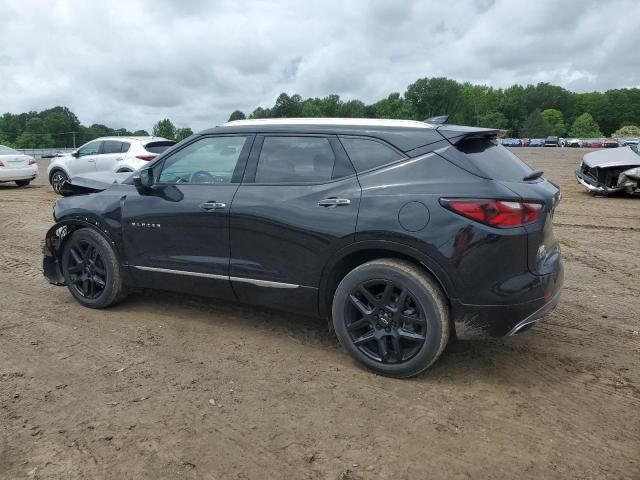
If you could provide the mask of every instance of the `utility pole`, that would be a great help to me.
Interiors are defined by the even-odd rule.
[[[76,135],[75,137],[76,132],[74,132],[76,131],[72,132],[73,138],[73,147],[75,150],[76,146]]]

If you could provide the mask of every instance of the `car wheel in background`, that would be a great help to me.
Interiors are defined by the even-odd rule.
[[[360,363],[378,374],[399,378],[408,377],[419,374],[433,364],[443,352],[450,335],[449,312],[444,294],[437,283],[423,270],[408,262],[394,259],[382,259],[368,262],[349,272],[339,284],[334,297],[332,309],[334,329],[343,348]]]
[[[30,184],[31,180],[16,180],[15,182],[18,187],[22,187],[26,186]]]
[[[67,175],[61,170],[54,170],[50,177],[50,183],[54,191],[59,194],[63,184],[68,180]]]
[[[64,244],[62,258],[62,269],[66,284],[72,294],[80,304],[90,308],[105,308],[118,302],[126,295],[121,276],[118,258],[113,248],[105,238],[98,232],[89,228],[82,228],[72,233],[70,237]]]

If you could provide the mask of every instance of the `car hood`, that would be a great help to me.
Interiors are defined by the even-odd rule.
[[[72,177],[65,182],[61,190],[62,195],[71,195],[93,193],[105,190],[113,185],[122,183],[131,176],[130,172],[119,173],[105,172],[94,172]]]
[[[636,154],[629,146],[616,149],[603,150],[589,153],[583,156],[583,163],[590,168],[599,167],[631,166],[640,165],[640,155]]]

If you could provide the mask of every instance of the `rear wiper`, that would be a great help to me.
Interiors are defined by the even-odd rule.
[[[522,180],[526,182],[527,181],[532,181],[537,179],[541,177],[544,173],[543,171],[535,171],[530,174],[524,177]]]

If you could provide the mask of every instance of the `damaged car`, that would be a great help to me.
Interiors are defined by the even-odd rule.
[[[606,195],[622,192],[629,194],[640,194],[640,150],[637,144],[610,150],[604,150],[586,154],[576,173],[577,180],[592,193]]]
[[[100,192],[107,189],[113,185],[122,183],[132,175],[131,172],[122,172],[118,173],[104,172],[98,172],[94,173],[88,173],[84,175],[75,176],[68,179],[60,185],[58,193],[63,196],[83,195]]]

